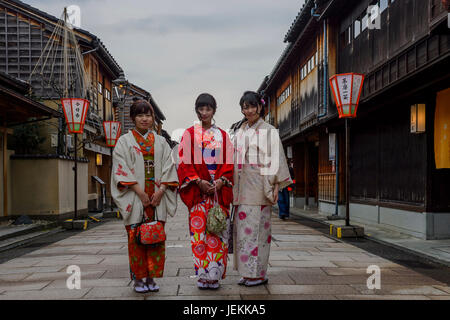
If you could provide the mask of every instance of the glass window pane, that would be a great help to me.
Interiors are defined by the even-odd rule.
[[[361,22],[359,20],[355,20],[354,25],[354,38],[357,38],[361,32]]]
[[[368,14],[366,14],[362,19],[362,31],[363,31],[368,28]]]

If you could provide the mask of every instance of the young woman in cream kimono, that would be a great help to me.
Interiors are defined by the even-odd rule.
[[[234,256],[235,266],[242,278],[238,281],[240,285],[253,286],[264,284],[268,282],[267,271],[271,240],[271,206],[278,202],[278,191],[286,187],[292,183],[281,141],[276,129],[261,118],[264,114],[264,102],[258,93],[246,91],[240,101],[241,110],[247,120],[243,123],[234,136],[235,154],[234,184],[233,191],[234,197],[233,201],[235,212],[234,216],[235,236]]]
[[[165,252],[165,243],[154,245],[142,245],[136,241],[136,234],[139,226],[144,220],[149,221],[156,219],[164,223],[167,218],[167,214],[174,215],[176,210],[176,194],[174,189],[178,186],[178,179],[175,166],[171,156],[171,150],[165,139],[152,130],[154,119],[154,112],[150,104],[143,100],[138,100],[130,107],[130,116],[135,124],[135,128],[119,138],[113,153],[113,163],[111,183],[111,194],[122,215],[128,237],[128,243],[131,278],[134,282],[135,291],[141,293],[160,290],[153,278],[162,277],[164,272]]]

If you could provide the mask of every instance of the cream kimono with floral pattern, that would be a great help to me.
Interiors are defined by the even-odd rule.
[[[292,183],[283,147],[277,130],[271,125],[260,119],[250,128],[247,123],[243,124],[234,137],[235,153],[234,188],[233,188],[235,212],[234,217],[234,257],[235,267],[241,276],[248,278],[266,278],[271,242],[271,208],[274,203],[274,185],[279,184],[280,191]]]

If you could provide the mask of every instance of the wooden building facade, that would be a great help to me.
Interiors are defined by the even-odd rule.
[[[103,130],[103,121],[114,120],[114,111],[112,98],[113,82],[123,71],[100,39],[86,30],[73,28],[83,57],[84,66],[90,82],[89,94],[88,98],[90,104],[83,135],[79,137],[79,146],[83,145],[82,149],[77,151],[77,155],[88,163],[87,176],[80,179],[86,180],[87,188],[79,192],[87,192],[88,206],[85,202],[79,206],[81,212],[85,213],[102,208],[105,201],[101,199],[103,193],[101,185],[106,187],[108,198],[110,193],[111,148],[106,146]],[[51,68],[44,69],[44,78],[32,73],[59,20],[55,17],[17,0],[6,0],[0,2],[0,70],[22,81],[30,81],[32,91],[31,96],[57,111],[61,111],[60,94],[44,79],[52,76],[57,77],[62,76],[64,71],[62,53],[56,56]],[[74,144],[73,137],[68,133],[61,112],[61,117],[45,121],[40,127],[40,133],[45,139],[34,153],[44,154],[63,159],[74,155]],[[55,213],[70,216],[70,212],[65,212],[58,210],[49,210],[42,215],[50,215]]]
[[[425,239],[450,238],[450,147],[448,130],[450,123],[450,35],[447,18],[448,13],[441,0],[308,0],[299,13],[286,36],[287,47],[271,74],[264,80],[258,90],[266,95],[270,108],[267,119],[278,127],[285,147],[292,150],[297,185],[295,193],[296,206],[317,208],[319,213],[345,215],[344,122],[338,118],[328,79],[336,73],[357,72],[366,75],[357,118],[351,121],[350,160],[350,204],[351,220],[356,223],[381,225],[387,228]],[[418,130],[419,121],[426,128]]]

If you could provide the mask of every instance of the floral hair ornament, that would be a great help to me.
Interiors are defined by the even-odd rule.
[[[261,99],[261,103],[264,105],[265,105],[265,101],[262,97]]]

